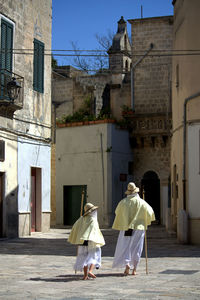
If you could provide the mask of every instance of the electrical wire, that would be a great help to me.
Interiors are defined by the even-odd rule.
[[[27,134],[18,130],[18,131],[6,128],[2,126],[0,126],[0,131],[3,132],[12,134],[19,137],[23,137],[27,139],[31,139],[38,142],[49,143],[51,142],[51,139],[49,138],[40,138],[39,136],[32,134]],[[13,140],[15,140],[14,138]]]
[[[5,136],[4,136],[0,134],[0,138],[3,138],[5,140],[9,140],[21,143],[23,144],[24,143],[38,146],[42,146],[51,147],[50,143],[48,144],[36,142],[33,141],[33,142],[29,140],[29,141],[24,139],[24,140],[15,139],[11,137]]]
[[[65,57],[103,57],[108,58],[109,56],[106,52],[105,50],[66,50],[51,50],[47,49],[49,50],[44,50],[44,56]],[[149,56],[147,57],[155,57],[170,56],[168,57],[175,56],[195,56],[200,55],[200,49],[191,49],[187,50],[181,49],[178,50],[174,49],[153,49],[155,50],[151,50],[151,53],[147,55]],[[12,54],[17,55],[34,55],[35,53],[33,49],[15,49],[9,50],[5,49],[1,49],[0,52],[3,53],[12,52]],[[140,50],[136,50],[132,55],[133,57],[137,57],[143,55],[144,51]],[[74,54],[69,54],[55,53],[58,52],[74,52]],[[123,51],[114,54],[117,56],[117,55],[121,55],[125,51]],[[82,54],[79,52],[89,52],[89,54]],[[93,52],[95,53],[96,52],[101,54],[93,54]]]
[[[82,50],[62,49],[44,49],[44,51],[51,52],[107,52],[107,50],[101,50],[95,49],[85,50],[87,49]],[[200,49],[152,49],[151,52],[163,52],[167,51],[172,52],[195,52],[200,51]],[[13,51],[34,51],[34,49],[21,49],[13,48],[10,50],[11,49],[2,48],[1,50],[0,48],[0,52],[5,52],[5,50],[10,52]],[[136,50],[136,52],[145,52],[142,50]]]

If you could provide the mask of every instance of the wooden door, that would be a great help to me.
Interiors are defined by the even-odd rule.
[[[31,168],[31,232],[35,232],[36,230],[36,170],[35,168]]]

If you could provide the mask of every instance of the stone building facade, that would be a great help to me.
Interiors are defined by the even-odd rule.
[[[122,197],[127,182],[132,180],[132,176],[128,171],[129,162],[132,162],[132,155],[127,131],[115,127],[113,120],[100,120],[96,122],[91,121],[90,125],[65,127],[58,126],[56,130],[55,146],[56,158],[56,187],[52,186],[56,191],[56,199],[51,201],[56,201],[56,224],[61,225],[66,224],[71,225],[71,217],[66,220],[65,217],[67,213],[63,208],[65,203],[69,210],[73,207],[68,207],[66,195],[70,189],[77,195],[74,204],[81,197],[79,194],[81,188],[86,188],[87,192],[88,200],[99,206],[99,219],[101,226],[110,226],[113,220],[115,207]],[[85,100],[89,98],[91,102],[91,114],[97,117],[101,114],[105,114],[107,118],[116,117],[111,103],[112,91],[117,86],[124,82],[127,74],[130,70],[130,64],[131,48],[127,32],[126,23],[122,17],[118,23],[118,29],[113,41],[112,45],[108,52],[110,59],[110,66],[109,70],[93,75],[89,75],[70,66],[60,67],[56,68],[52,75],[52,102],[55,113],[53,117],[55,125],[55,119],[77,112],[83,105]],[[126,174],[126,182],[120,180],[120,174]],[[65,161],[63,157],[70,157],[70,161]],[[119,113],[121,119],[121,107],[119,107]],[[74,153],[74,156],[69,156],[69,153]],[[65,170],[71,170],[69,174]],[[98,189],[98,195],[94,195]],[[77,152],[76,146],[80,150]],[[65,135],[65,141],[62,139]],[[62,164],[60,161],[62,156]],[[81,164],[82,168],[78,168]]]
[[[47,55],[46,49],[51,49],[51,28],[52,6],[51,0],[44,1],[34,0],[24,0],[20,1],[14,0],[0,1],[0,23],[1,27],[0,36],[0,46],[1,50],[0,61],[0,70],[1,74],[0,83],[1,87],[0,104],[0,142],[1,146],[0,177],[0,236],[22,236],[31,234],[31,231],[47,231],[50,226],[50,170],[51,146],[50,142],[51,138],[51,56]],[[19,87],[19,94],[15,96],[13,87]]]
[[[171,161],[172,208],[171,215],[173,228],[177,231],[177,235],[180,242],[187,243],[200,244],[200,237],[199,233],[200,227],[200,212],[199,197],[200,175],[200,119],[200,88],[199,84],[200,68],[200,62],[199,55],[193,55],[200,50],[200,42],[198,29],[200,24],[199,16],[200,8],[200,2],[197,0],[173,0],[174,10],[174,29],[173,33],[174,41],[174,53],[179,55],[173,55],[172,97],[173,117],[172,144]]]
[[[129,20],[132,27],[132,43],[129,42],[126,26],[126,22],[121,18],[118,23],[118,29],[116,35],[114,36],[112,45],[108,52],[110,67],[107,74],[88,76],[83,75],[83,74],[66,79],[71,82],[69,93],[72,91],[64,103],[59,106],[56,111],[59,115],[71,109],[72,112],[77,109],[85,97],[90,94],[96,101],[96,108],[95,113],[98,114],[105,103],[109,108],[112,116],[118,121],[122,121],[121,124],[127,133],[128,142],[132,149],[132,159],[128,158],[126,162],[127,169],[122,172],[126,179],[123,183],[125,186],[129,180],[134,181],[140,188],[145,191],[146,200],[151,204],[155,211],[158,222],[170,227],[169,217],[170,207],[168,194],[169,192],[170,168],[170,141],[171,119],[171,58],[158,55],[160,50],[172,49],[173,16],[166,17]],[[121,184],[119,177],[113,181],[114,185],[112,187]],[[114,202],[111,214],[114,215],[114,208],[118,202]],[[112,164],[117,165],[114,154]],[[59,98],[59,91],[54,94]],[[55,100],[61,103],[61,99]],[[114,201],[111,197],[110,201]]]
[[[118,86],[124,83],[123,90],[123,95],[125,90],[125,83],[130,76],[131,58],[131,45],[128,37],[126,21],[122,17],[118,22],[118,27],[117,32],[113,38],[112,45],[108,51],[109,59],[109,69],[103,72],[96,73],[95,75],[89,75],[70,66],[60,66],[53,71],[52,78],[53,82],[52,89],[52,100],[57,106],[56,111],[56,115],[59,119],[63,115],[72,114],[80,108],[83,104],[84,99],[90,97],[93,104],[93,112],[97,117],[105,106],[110,110],[112,115],[117,118],[121,118],[121,105],[126,104],[126,99],[130,96],[121,96],[123,98],[116,107],[112,107],[112,92],[114,95],[114,89]],[[127,92],[130,95],[130,83]]]
[[[133,179],[140,189],[145,191],[145,198],[152,206],[156,214],[156,219],[163,224],[170,227],[170,220],[169,215],[170,211],[169,198],[170,160],[170,141],[171,119],[171,71],[172,65],[171,58],[167,56],[159,56],[159,51],[162,50],[172,49],[173,43],[172,39],[173,25],[173,16],[168,17],[146,18],[143,19],[129,20],[132,27],[132,62],[131,75],[120,85],[116,86],[111,95],[111,102],[119,118],[120,113],[118,103],[130,106],[130,111],[126,113],[125,117],[129,123],[130,139],[133,152]]]

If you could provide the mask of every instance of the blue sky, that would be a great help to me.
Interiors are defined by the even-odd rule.
[[[117,21],[123,16],[125,20],[141,18],[141,5],[143,12],[143,18],[169,15],[173,15],[173,9],[172,0],[71,0],[52,0],[53,11],[52,28],[52,50],[67,50],[72,49],[71,41],[76,42],[79,48],[80,49],[89,50],[98,49],[98,43],[95,37],[95,34],[106,35],[109,30],[115,33],[117,29]],[[70,64],[70,59],[65,57],[61,58],[55,57],[60,65]],[[130,24],[127,22],[128,31],[130,32]]]

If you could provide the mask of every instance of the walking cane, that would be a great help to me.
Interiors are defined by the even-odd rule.
[[[147,250],[147,233],[145,228],[145,253],[146,267],[146,274],[148,274],[148,265]],[[144,188],[142,193],[143,195],[143,200],[145,200],[145,195]]]
[[[80,215],[81,217],[83,213],[83,209],[84,195],[84,189],[82,190],[81,199],[81,206],[80,211]],[[78,246],[77,248],[77,256],[78,254]],[[75,275],[77,273],[76,269],[75,271]]]
[[[84,195],[84,188],[82,191],[81,203],[80,216],[82,216],[83,209]]]

